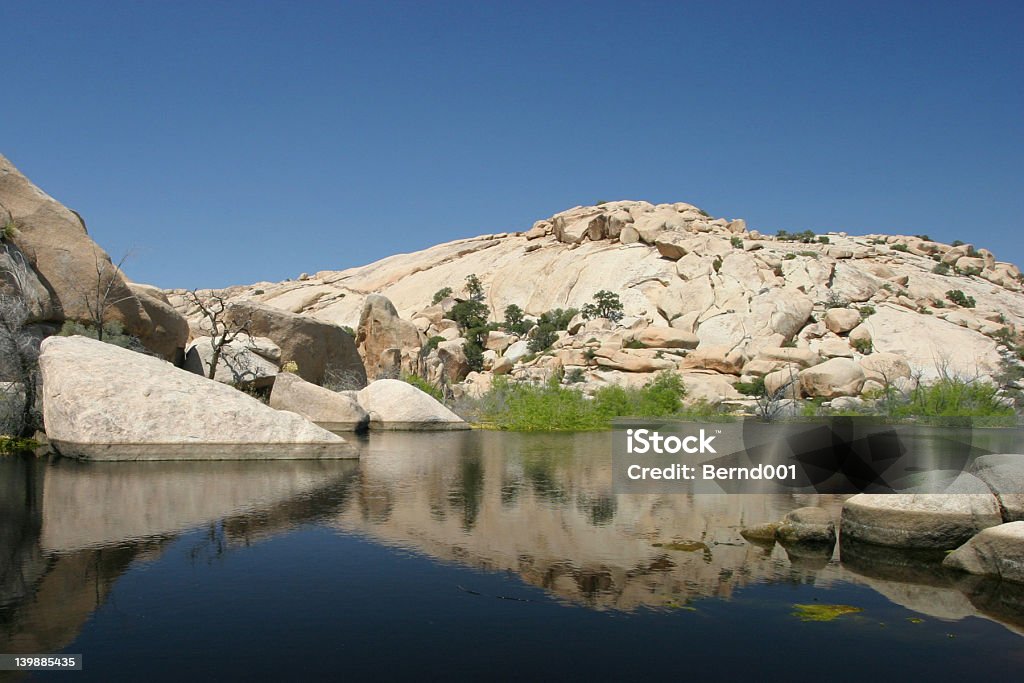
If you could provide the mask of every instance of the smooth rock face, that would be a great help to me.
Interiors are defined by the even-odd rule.
[[[799,375],[801,387],[807,396],[829,398],[840,396],[846,396],[859,394],[865,380],[865,375],[862,369],[852,360],[845,358],[834,358],[820,364],[801,371]]]
[[[1024,521],[1017,521],[986,528],[945,558],[943,562],[944,567],[979,575],[995,577],[1001,580],[1019,583],[1024,583]]]
[[[992,454],[977,458],[972,465],[970,471],[987,485],[996,497],[999,503],[1004,522],[1024,521],[1024,454]]]
[[[240,391],[173,366],[162,360],[79,336],[47,338],[43,343],[40,360],[44,422],[48,438],[61,455],[99,460],[143,460],[355,457],[355,451],[341,438],[294,414],[277,411]]]
[[[257,302],[245,300],[231,303],[227,310],[227,317],[234,325],[249,321],[251,333],[255,336],[268,337],[280,347],[282,366],[292,360],[298,367],[297,374],[307,381],[321,385],[329,372],[350,375],[353,383],[362,386],[366,381],[366,372],[351,336],[340,327],[305,316],[286,312]]]
[[[996,498],[989,493],[967,494],[859,494],[845,501],[842,512],[841,531],[843,537],[877,545],[915,549],[950,549],[958,547],[983,529],[1001,524],[1002,520]]]
[[[366,369],[367,378],[371,380],[380,377],[392,376],[393,369],[390,362],[381,363],[381,358],[385,351],[391,349],[398,349],[401,362],[400,373],[416,373],[419,369],[416,362],[425,340],[422,334],[413,323],[401,319],[391,301],[382,295],[372,294],[365,298],[357,329],[355,342]]]
[[[911,378],[911,368],[905,359],[898,354],[881,352],[871,354],[862,358],[859,363],[865,374],[866,379],[878,382],[884,386],[894,383],[898,378]]]
[[[674,348],[695,349],[700,342],[696,335],[685,331],[668,327],[650,326],[634,333],[634,340],[650,348]]]
[[[335,431],[363,431],[368,427],[369,415],[355,399],[347,395],[312,384],[291,373],[283,372],[275,378],[269,404],[272,408],[294,412],[305,417],[323,428]]]
[[[401,380],[391,379],[381,379],[371,383],[357,394],[358,403],[370,414],[370,430],[413,430],[422,431],[468,429],[469,425],[457,415],[426,393]]]
[[[86,302],[87,292],[96,287],[98,265],[112,279],[110,302],[118,301],[108,311],[109,319],[121,321],[128,332],[141,338],[147,337],[152,330],[152,322],[140,303],[129,289],[123,277],[115,272],[109,256],[90,238],[80,217],[35,186],[0,154],[0,205],[18,226],[18,231],[11,241],[23,252],[32,255],[35,269],[48,285],[53,297],[53,310],[63,311],[58,320],[68,319],[87,320],[91,318]]]

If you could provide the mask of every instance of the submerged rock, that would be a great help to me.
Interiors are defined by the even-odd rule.
[[[40,361],[44,423],[49,441],[64,456],[101,460],[161,460],[356,457],[356,453],[345,440],[292,413],[277,411],[252,397],[216,381],[212,381],[158,359],[83,337],[50,337],[42,343]]]
[[[835,524],[831,516],[826,510],[816,507],[804,507],[787,513],[778,527],[776,536],[780,543],[785,545],[794,544],[810,544],[833,545],[836,541],[836,535]]]

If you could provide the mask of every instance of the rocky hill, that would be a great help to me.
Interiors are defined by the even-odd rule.
[[[490,332],[484,368],[522,378],[542,379],[557,371],[583,370],[587,386],[645,381],[650,373],[669,368],[681,369],[695,396],[712,399],[739,397],[732,387],[738,380],[817,367],[819,377],[800,381],[794,393],[828,397],[856,394],[898,378],[930,379],[947,372],[966,377],[993,377],[1024,329],[1024,297],[1020,270],[979,245],[932,242],[927,236],[823,234],[763,235],[738,219],[713,218],[694,205],[620,201],[569,209],[522,230],[459,240],[342,271],[324,271],[280,283],[262,282],[220,291],[231,301],[249,300],[358,330],[357,342],[370,376],[416,369],[485,387],[488,379],[468,370],[460,354],[461,330],[447,317],[472,273],[480,279],[492,321],[501,321],[505,307],[515,303],[533,318],[555,308],[582,308],[600,289],[618,293],[626,315],[618,325],[606,320],[575,320],[544,357],[531,358],[513,334]],[[195,321],[180,292],[167,292],[172,305]],[[444,338],[435,351],[420,355],[420,348],[435,335]],[[453,296],[433,305],[433,294],[448,286]]]

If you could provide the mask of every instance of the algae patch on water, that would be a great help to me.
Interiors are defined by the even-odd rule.
[[[793,604],[795,610],[792,615],[798,617],[801,621],[808,622],[823,622],[832,621],[843,615],[862,612],[862,608],[846,605],[804,604]]]

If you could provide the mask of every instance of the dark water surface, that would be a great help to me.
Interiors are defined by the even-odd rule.
[[[897,677],[968,680],[1018,678],[1024,673],[1024,597],[1013,586],[967,585],[935,568],[868,552],[834,557],[789,557],[783,548],[748,545],[738,533],[741,527],[775,519],[805,504],[826,507],[838,518],[843,495],[612,495],[609,434],[531,435],[473,432],[452,434],[382,434],[364,442],[361,461],[77,463],[0,457],[0,653],[83,653],[82,672],[36,673],[29,680],[516,679],[594,679],[652,677],[704,680],[886,680]],[[846,605],[861,609],[829,621],[802,621],[796,605]]]

